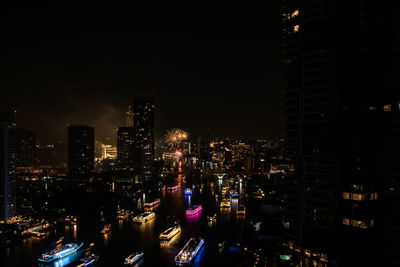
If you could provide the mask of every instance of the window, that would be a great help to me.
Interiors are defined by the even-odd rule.
[[[294,10],[291,15],[292,18],[298,16],[299,15],[299,11],[298,10]]]
[[[390,112],[391,110],[391,105],[389,104],[387,104],[383,106],[384,112]]]
[[[365,195],[363,194],[356,193],[352,193],[351,195],[351,199],[357,201],[361,201],[365,200]]]
[[[350,199],[350,193],[346,192],[343,192],[343,199]]]
[[[370,106],[369,109],[371,111],[375,111],[376,109],[376,107],[374,106]]]
[[[350,225],[350,219],[346,218],[343,218],[343,225]]]
[[[370,198],[370,200],[377,200],[378,198],[378,193],[371,193]]]
[[[299,30],[299,25],[295,25],[294,27],[294,31],[296,34]]]

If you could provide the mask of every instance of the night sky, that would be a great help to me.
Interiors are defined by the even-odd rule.
[[[66,138],[66,124],[85,124],[95,126],[96,139],[101,140],[107,137],[115,138],[117,127],[125,125],[125,113],[134,96],[148,92],[155,92],[156,110],[156,134],[161,137],[168,128],[182,128],[194,135],[203,134],[209,127],[213,136],[242,137],[276,137],[283,134],[281,89],[285,86],[284,65],[281,61],[280,1],[269,1],[268,7],[253,4],[232,6],[166,6],[122,5],[111,7],[99,4],[88,7],[57,6],[5,8],[1,10],[1,29],[2,41],[0,86],[2,90],[0,110],[18,109],[17,123],[19,127],[35,131],[40,142],[47,143]]]

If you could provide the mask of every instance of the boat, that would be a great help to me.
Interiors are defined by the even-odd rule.
[[[242,216],[246,215],[246,209],[244,205],[240,205],[238,208],[237,214],[238,216]]]
[[[150,220],[154,218],[155,217],[155,213],[153,212],[147,211],[137,216],[133,219],[133,222],[143,224],[141,223],[145,223]]]
[[[239,198],[239,193],[235,190],[231,190],[230,193],[230,197],[233,198]]]
[[[81,262],[82,263],[77,266],[78,267],[90,266],[92,265],[96,262],[98,261],[99,257],[99,256],[95,254],[91,254],[91,255],[85,257],[80,260]]]
[[[38,260],[45,263],[49,263],[66,257],[78,251],[83,245],[83,243],[78,244],[76,243],[69,243],[42,254],[42,256]]]
[[[62,244],[64,240],[64,236],[60,237],[56,242],[56,244]]]
[[[125,219],[132,214],[132,211],[128,210],[127,210],[121,209],[123,210],[118,210],[117,213],[117,218],[120,219]]]
[[[127,265],[133,265],[139,261],[139,260],[143,258],[144,254],[144,252],[136,252],[128,256],[125,260],[124,264]]]
[[[220,208],[223,209],[230,209],[231,207],[231,201],[228,199],[223,199],[220,204]]]
[[[156,199],[155,201],[151,202],[146,202],[144,205],[144,209],[151,209],[160,204],[160,199]]]
[[[177,255],[174,260],[177,265],[186,265],[192,263],[192,262],[197,256],[201,248],[203,247],[204,243],[204,239],[200,238],[190,238],[190,239],[182,249]]]
[[[179,226],[174,226],[169,228],[162,233],[160,234],[159,238],[162,240],[169,241],[181,231],[181,227]]]
[[[185,191],[185,195],[192,195],[192,189],[190,188],[186,188]]]
[[[186,210],[186,215],[191,216],[195,215],[202,211],[202,205],[195,205],[194,207]]]
[[[217,215],[215,214],[212,216],[207,216],[207,221],[213,223],[214,221],[215,223],[217,219]]]
[[[176,184],[175,186],[171,186],[167,187],[167,190],[170,191],[174,191],[178,189],[178,187]]]
[[[112,228],[111,224],[105,224],[101,232],[103,234],[105,234],[111,231],[111,226]]]
[[[77,223],[77,217],[75,216],[70,215],[66,217],[64,221],[65,221],[65,223],[72,225],[78,224]]]

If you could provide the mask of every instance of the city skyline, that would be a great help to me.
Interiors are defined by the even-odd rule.
[[[33,8],[7,9],[2,19],[7,26],[5,37],[8,53],[4,56],[3,65],[8,67],[2,73],[0,84],[3,88],[8,88],[8,94],[0,100],[0,109],[18,109],[17,120],[19,127],[35,131],[39,140],[45,143],[66,139],[65,125],[90,125],[96,127],[96,135],[101,139],[115,135],[114,131],[125,124],[125,113],[136,94],[154,92],[157,105],[156,116],[156,136],[162,136],[168,128],[183,128],[196,135],[202,135],[205,129],[212,128],[214,136],[245,137],[283,136],[281,88],[285,86],[284,65],[281,61],[281,36],[279,3],[271,5],[262,16],[257,6],[231,6],[227,8],[219,7],[215,10],[185,6],[179,8],[173,6],[160,10],[143,5],[127,4],[127,11],[118,8],[110,9],[100,6],[91,10],[83,9],[79,12],[69,9],[59,9],[55,6]]]

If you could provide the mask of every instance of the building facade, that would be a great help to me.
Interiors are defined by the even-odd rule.
[[[68,126],[68,171],[69,177],[73,179],[83,177],[89,177],[92,175],[94,167],[94,128],[87,126]]]
[[[287,178],[283,224],[286,238],[284,245],[298,256],[298,260],[305,266],[390,266],[381,264],[387,260],[381,256],[382,244],[388,245],[381,234],[381,229],[385,229],[384,217],[388,223],[393,212],[381,214],[380,207],[385,194],[381,186],[394,189],[396,164],[394,158],[399,156],[398,140],[394,137],[399,128],[397,114],[400,89],[398,79],[398,18],[387,7],[373,1],[326,1],[284,0],[283,5],[283,32],[284,60],[288,65],[288,85],[284,92],[286,128],[286,148],[295,169]],[[393,247],[382,251],[399,251]],[[386,196],[396,191],[388,189]],[[391,244],[399,244],[399,238]]]
[[[144,181],[150,180],[152,177],[153,166],[154,156],[154,116],[155,106],[153,98],[135,98],[133,105],[134,133],[135,147],[135,160],[138,167],[138,172]]]
[[[134,166],[135,160],[135,150],[134,135],[134,131],[133,127],[119,127],[117,135],[117,165],[119,170],[133,170],[137,168],[137,166]]]
[[[0,191],[0,222],[7,222],[16,215],[16,170],[15,166],[16,154],[16,124],[15,113],[11,112],[2,112],[0,115]]]

